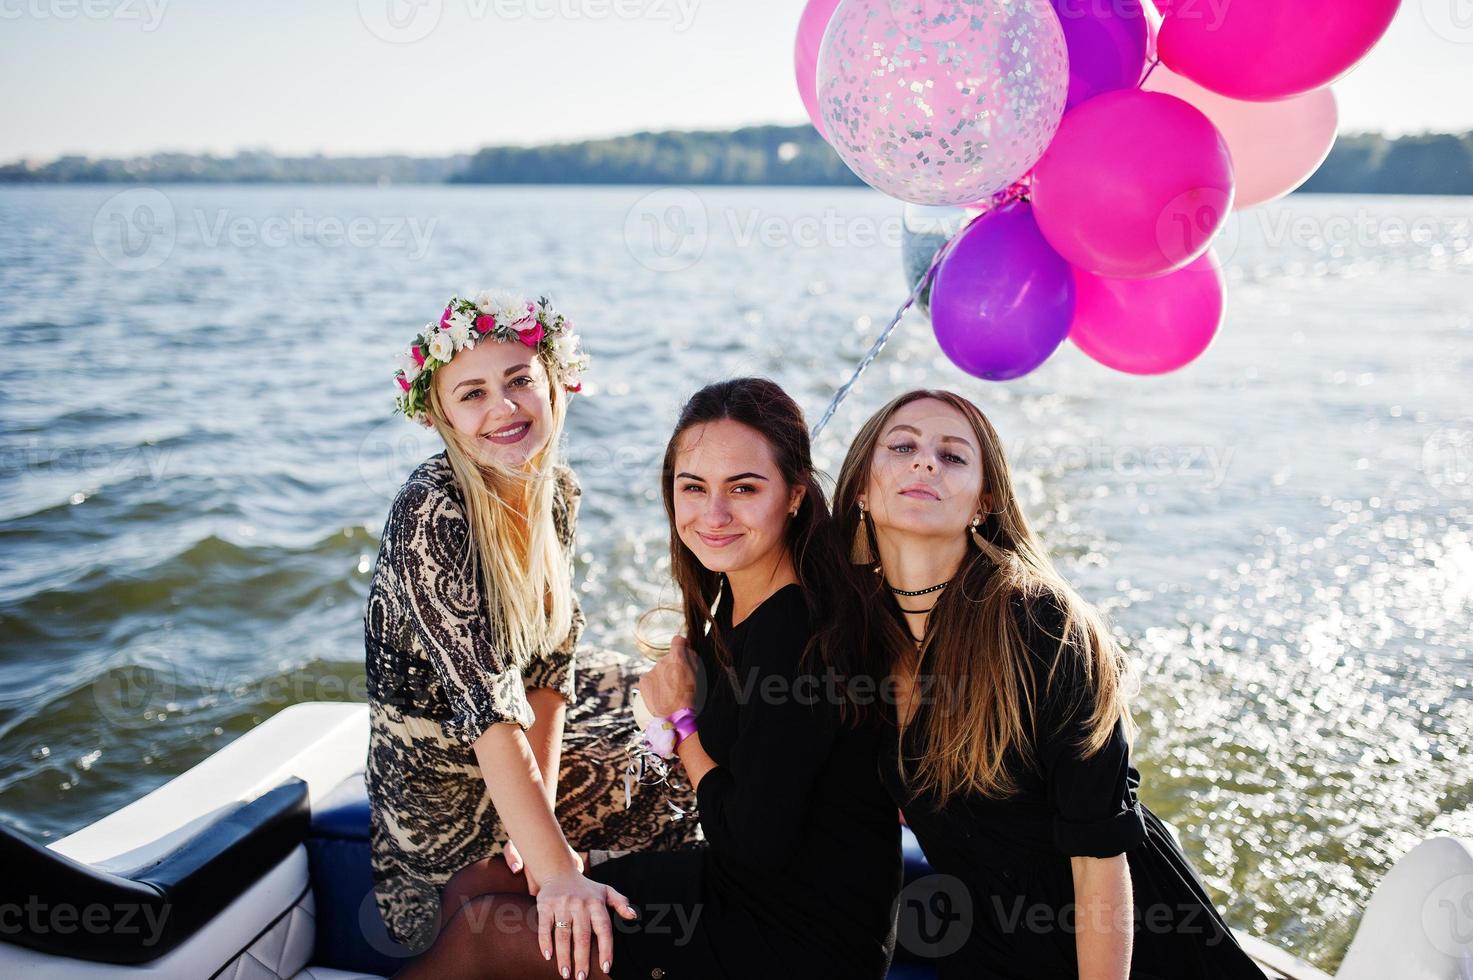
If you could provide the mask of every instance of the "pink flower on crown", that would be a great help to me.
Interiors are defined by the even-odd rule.
[[[474,324],[476,330],[483,335],[488,333],[495,329],[496,325],[494,317],[487,315],[480,315],[475,319]]]
[[[524,344],[530,347],[536,347],[542,340],[544,333],[543,325],[539,322],[534,321],[533,326],[526,329],[517,331],[518,339]]]
[[[442,315],[442,318],[439,325],[441,329],[446,329],[447,325],[453,314],[453,310],[451,306],[447,305]]]
[[[416,362],[421,366],[423,366],[425,362],[425,358],[418,345],[414,345],[410,347],[410,352]]]
[[[404,376],[400,375],[395,377],[403,391],[407,392],[411,390],[411,384],[406,380]]]

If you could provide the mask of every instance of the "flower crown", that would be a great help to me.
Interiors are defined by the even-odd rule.
[[[581,392],[581,376],[591,360],[582,350],[572,322],[552,308],[545,296],[534,303],[515,293],[503,290],[481,291],[473,301],[452,296],[438,324],[428,323],[401,357],[394,377],[400,389],[395,401],[398,409],[407,417],[427,427],[431,425],[428,414],[430,384],[434,371],[450,361],[457,352],[473,348],[484,339],[500,342],[518,342],[547,357],[558,367],[559,380],[569,392]]]

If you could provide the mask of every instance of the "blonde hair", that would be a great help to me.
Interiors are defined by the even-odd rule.
[[[1125,663],[1102,615],[1072,589],[1055,568],[1019,506],[1000,439],[982,412],[967,399],[948,391],[918,390],[899,396],[871,417],[856,436],[843,464],[835,492],[835,515],[843,541],[860,532],[858,499],[868,485],[875,449],[891,417],[902,407],[920,399],[935,399],[957,410],[968,421],[979,444],[983,493],[993,497],[990,511],[979,498],[981,546],[970,538],[966,557],[929,617],[921,651],[917,651],[899,608],[883,579],[867,566],[851,566],[860,662],[877,677],[924,669],[935,677],[933,689],[949,709],[926,712],[919,760],[909,780],[912,791],[947,799],[959,792],[1002,798],[1017,792],[1018,782],[1008,767],[1011,752],[1028,763],[1035,760],[1033,738],[1040,721],[1033,699],[1036,660],[1012,607],[1017,603],[1040,634],[1059,645],[1043,688],[1048,689],[1065,657],[1075,658],[1074,672],[1085,679],[1085,689],[1068,692],[1076,709],[1083,700],[1093,701],[1077,751],[1085,758],[1101,750],[1123,716],[1130,731],[1122,680]],[[1062,628],[1057,637],[1038,624],[1032,612],[1042,601],[1062,611]],[[864,523],[872,554],[878,554],[870,522]]]
[[[445,445],[447,459],[464,500],[470,543],[465,562],[477,568],[490,631],[519,667],[525,668],[536,654],[557,648],[567,637],[573,621],[571,560],[560,541],[554,516],[561,442],[568,400],[558,380],[558,369],[545,353],[538,356],[548,376],[552,428],[545,446],[524,469],[509,467],[480,454],[474,441],[459,434],[447,420],[436,384],[429,385],[428,416]]]

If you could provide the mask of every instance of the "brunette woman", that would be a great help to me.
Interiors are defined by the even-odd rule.
[[[878,980],[886,974],[893,945],[893,908],[900,876],[897,814],[877,775],[878,730],[846,724],[842,701],[825,688],[838,653],[832,646],[832,595],[842,563],[812,463],[807,429],[799,407],[770,380],[740,379],[707,386],[686,403],[665,454],[662,475],[675,581],[680,590],[690,641],[678,640],[640,684],[649,711],[670,720],[685,777],[695,785],[706,845],[684,851],[632,854],[590,867],[587,876],[628,897],[641,919],[613,922],[613,977],[707,980],[826,976]],[[450,976],[513,979],[529,945],[548,939],[509,929],[523,896],[505,895],[476,898],[441,936],[446,961],[468,964]],[[602,978],[608,967],[595,960],[588,975]]]
[[[859,659],[872,674],[895,678],[888,710],[897,738],[882,756],[883,778],[936,871],[963,885],[965,897],[948,915],[949,934],[931,934],[942,978],[1016,978],[1020,980],[1263,980],[1263,974],[1239,947],[1165,825],[1136,799],[1140,776],[1130,763],[1129,724],[1122,690],[1122,658],[1100,615],[1059,576],[1019,508],[1001,441],[975,405],[948,391],[913,391],[892,401],[866,423],[852,445],[841,472],[835,505],[841,530],[853,544],[850,578],[861,618],[854,633]]]

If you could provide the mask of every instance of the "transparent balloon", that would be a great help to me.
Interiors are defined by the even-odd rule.
[[[846,164],[871,186],[902,200],[927,205],[957,205],[978,201],[1009,186],[1033,167],[1053,137],[1064,109],[1069,79],[1067,51],[1060,20],[1047,0],[842,0],[824,37],[818,65],[819,105],[827,137]]]

